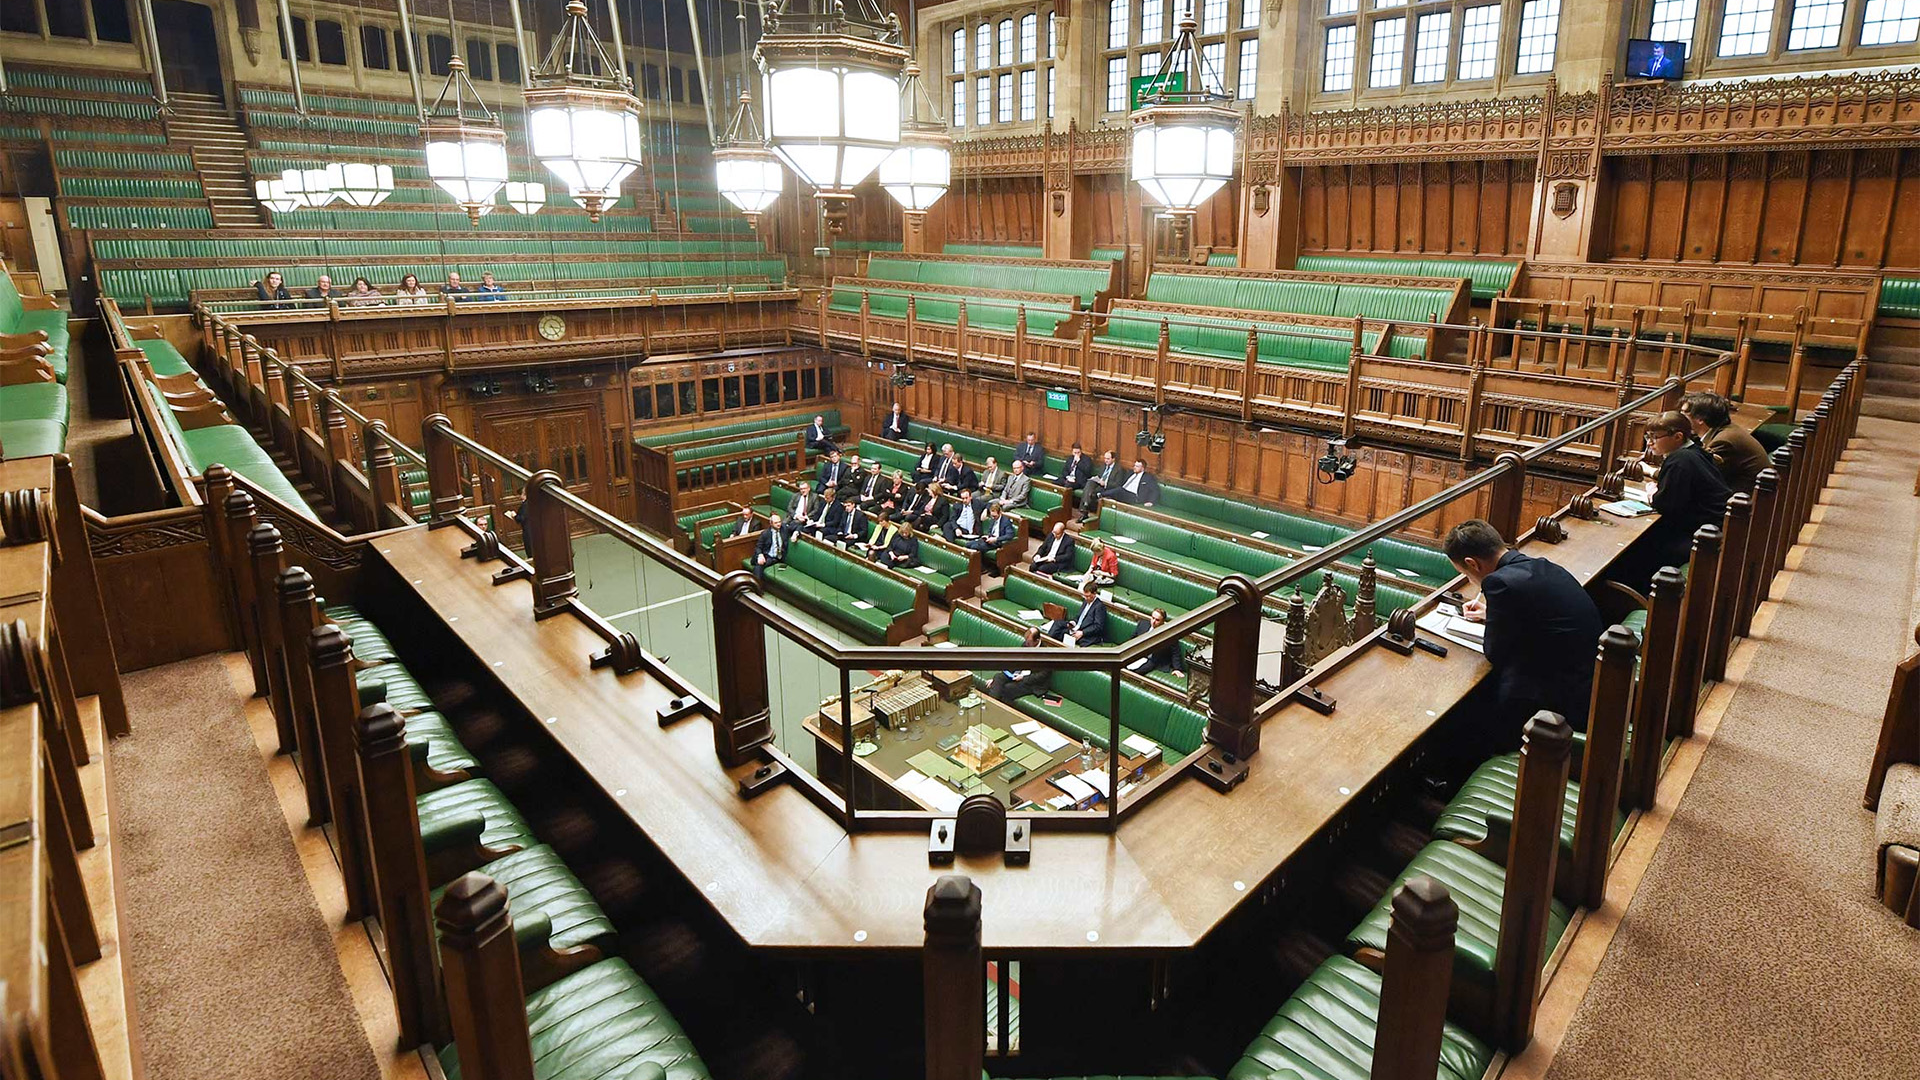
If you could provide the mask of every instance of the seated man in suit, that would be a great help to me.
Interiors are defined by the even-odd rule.
[[[865,539],[868,534],[868,520],[853,492],[849,490],[840,496],[838,514],[829,518],[819,536],[822,540],[843,547]]]
[[[1175,639],[1169,641],[1128,666],[1128,670],[1143,675],[1148,675],[1157,670],[1166,670],[1185,675],[1183,651],[1179,641]],[[1163,608],[1154,608],[1148,618],[1136,622],[1133,637],[1140,637],[1167,623],[1167,614]]]
[[[1135,459],[1131,473],[1115,487],[1104,493],[1102,497],[1127,504],[1151,507],[1157,503],[1159,498],[1159,486],[1157,480],[1146,469],[1144,459]]]
[[[1011,705],[1022,697],[1042,693],[1050,682],[1050,673],[1044,670],[1024,669],[1007,669],[996,674],[990,682],[987,689],[988,696]],[[1030,628],[1024,633],[1021,648],[1041,648],[1039,630]]]
[[[921,485],[930,482],[945,461],[945,457],[933,447],[929,445],[914,466],[911,475],[914,484]]]
[[[1024,464],[1027,471],[1031,474],[1038,475],[1044,466],[1045,453],[1038,441],[1037,433],[1029,431],[1014,451],[1013,464]]]
[[[1093,473],[1082,487],[1079,503],[1080,512],[1079,521],[1085,524],[1097,511],[1100,500],[1110,494],[1122,479],[1114,452],[1108,451],[1103,454],[1100,469]]]
[[[999,468],[996,458],[990,456],[985,459],[984,469],[979,472],[975,486],[982,497],[991,498],[997,494],[1008,478],[1008,474]]]
[[[815,509],[805,521],[797,523],[800,529],[817,538],[824,538],[824,534],[836,524],[836,519],[842,512],[838,498],[837,488],[828,487],[823,489],[821,495],[814,500]]]
[[[920,562],[920,544],[912,523],[908,521],[902,521],[891,542],[880,555],[879,561],[884,565],[897,569],[909,569]]]
[[[891,491],[892,483],[884,474],[878,460],[871,462],[865,475],[860,477],[856,492],[861,506],[869,511],[878,506],[887,494]]]
[[[1758,473],[1771,464],[1768,453],[1750,433],[1732,422],[1731,408],[1727,399],[1712,391],[1688,393],[1681,401],[1680,411],[1689,421],[1694,434],[1717,465],[1728,487],[1734,492],[1751,492]]]
[[[1475,759],[1518,747],[1523,726],[1539,709],[1558,713],[1583,731],[1588,713],[1597,644],[1605,626],[1597,606],[1573,576],[1553,562],[1514,551],[1488,522],[1476,519],[1460,523],[1448,532],[1442,546],[1451,564],[1481,591],[1462,608],[1464,618],[1485,622],[1484,653],[1493,670],[1485,686],[1492,699],[1471,708],[1470,720],[1481,737],[1463,748]]]
[[[906,440],[909,420],[900,403],[896,402],[891,405],[889,414],[881,429],[881,433],[884,438],[897,441]]]
[[[790,501],[785,515],[784,538],[791,544],[794,532],[801,528],[802,523],[814,516],[819,508],[818,501],[812,492],[812,486],[809,481],[803,480],[797,484],[796,493]]]
[[[1080,444],[1074,443],[1071,448],[1069,455],[1063,464],[1061,473],[1054,480],[1071,494],[1080,490],[1093,475],[1094,464],[1083,451]]]
[[[998,504],[988,504],[987,516],[978,536],[966,542],[965,547],[981,552],[983,573],[994,575],[999,573],[999,566],[993,557],[1000,547],[1009,542],[1016,536],[1018,531],[1012,518],[1006,515]]]
[[[757,528],[751,506],[743,506],[740,513],[732,527],[726,535],[730,537],[742,537],[752,534]]]
[[[1072,566],[1075,547],[1073,538],[1068,534],[1065,521],[1055,523],[1048,537],[1042,540],[1037,549],[1031,564],[1032,573],[1043,576],[1051,576]]]
[[[952,467],[944,482],[946,489],[951,491],[963,488],[975,488],[979,486],[977,472],[955,451],[952,455]]]
[[[1607,571],[1608,578],[1644,594],[1657,570],[1666,566],[1685,567],[1689,562],[1694,533],[1701,525],[1722,523],[1726,503],[1732,494],[1713,459],[1694,437],[1691,423],[1677,410],[1662,413],[1647,426],[1647,457],[1659,459],[1658,475],[1649,485],[1649,503],[1659,516]]]
[[[987,501],[970,490],[961,488],[952,504],[948,519],[941,526],[941,530],[947,541],[959,543],[976,539],[985,523]]]
[[[806,430],[806,449],[825,453],[837,449],[828,431],[823,415],[816,415]]]
[[[1058,619],[1048,624],[1043,633],[1069,647],[1089,647],[1102,644],[1105,639],[1107,608],[1092,585],[1083,585],[1080,591],[1082,602],[1081,610],[1070,619]]]
[[[830,488],[840,488],[852,480],[855,474],[842,460],[842,454],[837,448],[827,452],[820,464],[816,477],[819,490],[824,491]]]
[[[1028,506],[1031,495],[1032,484],[1027,465],[1022,461],[1016,460],[996,498],[992,501],[997,505],[1007,510]]]
[[[754,554],[749,561],[750,568],[756,579],[763,580],[768,567],[783,562],[791,542],[783,526],[782,516],[777,512],[769,515],[769,525],[761,534],[755,546]]]

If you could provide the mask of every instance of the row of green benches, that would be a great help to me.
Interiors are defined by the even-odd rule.
[[[1920,278],[1883,277],[1878,302],[1877,312],[1882,317],[1906,319],[1920,319]]]
[[[782,562],[766,568],[764,581],[767,591],[871,643],[895,644],[923,632],[929,592],[926,586],[909,584],[897,575],[808,537],[796,535]]]
[[[114,204],[86,204],[63,200],[68,226],[75,229],[121,230],[199,230],[215,228],[210,208],[204,205],[185,205],[141,206]]]
[[[195,170],[190,154],[172,151],[76,149],[56,149],[53,154],[56,165],[63,170],[108,170],[131,173],[166,173],[193,174]]]
[[[980,578],[982,564],[979,554],[949,543],[935,534],[917,533],[920,544],[920,561],[911,570],[893,571],[906,580],[926,585],[929,599],[951,604],[969,594]],[[771,511],[787,515],[796,490],[787,482],[776,482],[771,485],[766,503],[757,508],[763,519]],[[696,526],[703,550],[711,550],[714,535],[732,529],[733,521],[701,520],[684,527],[691,531]]]
[[[0,112],[15,113],[31,117],[62,116],[121,121],[155,121],[159,119],[158,108],[145,93],[138,99],[69,97],[44,94],[0,93]]]
[[[1043,611],[1046,604],[1059,604],[1070,622],[1078,616],[1083,605],[1077,586],[1038,577],[1021,568],[1014,568],[1008,573],[1000,585],[991,590],[982,605],[985,609],[1001,616],[1010,623],[1024,627],[1045,625],[1042,621],[1023,616],[1022,612]],[[1117,646],[1133,639],[1138,620],[1148,617],[1155,608],[1163,608],[1172,619],[1189,610],[1121,589],[1103,587],[1100,594],[1110,610],[1103,645]],[[1157,670],[1148,679],[1183,695],[1189,689],[1185,674],[1168,670]],[[1200,640],[1212,638],[1211,626],[1201,633],[1180,643],[1182,656],[1190,655]]]
[[[1115,300],[1094,339],[1102,343],[1137,349],[1157,350],[1162,320],[1166,326],[1170,352],[1240,361],[1246,358],[1249,329],[1258,330],[1257,359],[1261,363],[1337,372],[1346,370],[1350,362],[1353,336],[1350,329],[1294,324],[1268,320],[1250,320],[1244,316],[1165,312]],[[1394,334],[1386,342],[1392,356],[1419,356],[1425,352],[1425,336]],[[1378,355],[1384,331],[1365,336],[1362,346],[1367,354]]]
[[[1414,258],[1348,254],[1299,255],[1294,268],[1304,271],[1374,275],[1418,276],[1450,279],[1467,278],[1471,284],[1471,297],[1476,300],[1488,300],[1511,292],[1522,265],[1519,260],[1444,257]]]
[[[97,259],[183,260],[295,259],[336,257],[356,261],[390,258],[408,258],[591,255],[625,255],[667,258],[694,256],[734,256],[770,259],[762,245],[756,241],[661,238],[507,238],[335,239],[322,234],[305,236],[276,233],[263,236],[176,239],[164,238],[95,238],[91,250]]]
[[[916,321],[940,325],[958,325],[960,311],[964,306],[969,327],[1015,333],[1023,311],[1029,335],[1053,336],[1058,325],[1071,317],[1076,309],[1074,298],[1062,295],[1050,299],[1033,296],[1025,298],[972,295],[960,287],[948,286],[949,291],[925,291],[917,288],[889,287],[887,281],[871,279],[837,279],[829,297],[829,310],[856,315],[865,300],[869,314],[882,318],[905,319],[910,298]]]
[[[441,280],[448,271],[458,271],[467,281],[478,281],[482,272],[492,272],[512,290],[517,281],[530,280],[594,287],[611,280],[624,281],[670,277],[696,277],[709,284],[700,289],[762,290],[778,283],[785,266],[772,260],[706,261],[681,262],[525,263],[437,263],[284,267],[283,272],[289,289],[310,289],[318,275],[328,272],[339,287],[349,284],[359,275],[388,288],[410,272],[425,282]],[[246,289],[275,265],[163,269],[99,268],[98,275],[102,292],[125,304],[139,304],[150,298],[157,305],[185,305],[194,291],[206,289]]]
[[[762,417],[730,423],[670,432],[649,434],[636,437],[633,441],[638,445],[656,449],[661,449],[699,441],[734,438],[781,430],[790,435],[798,432],[810,424],[814,415],[821,415],[830,435],[837,440],[844,438],[849,429],[842,423],[839,410],[834,408],[815,413],[804,413]]]
[[[1157,268],[1148,278],[1146,299],[1160,302],[1254,311],[1370,319],[1398,322],[1429,322],[1435,317],[1445,318],[1451,310],[1454,293],[1451,288],[1396,288],[1374,285],[1214,275],[1197,268]]]
[[[55,128],[50,132],[53,142],[108,143],[126,145],[164,145],[167,140],[164,134],[153,131],[142,131],[72,128]],[[0,124],[0,141],[43,143],[47,137],[39,128]]]
[[[1015,291],[1075,297],[1082,308],[1092,308],[1097,295],[1111,288],[1111,265],[1087,263],[1067,266],[1021,265],[1034,260],[1012,259],[996,260],[927,257],[876,251],[868,257],[866,277],[875,280]]]
[[[47,306],[46,297],[23,298],[5,269],[0,267],[0,335],[8,336],[10,342],[0,383],[0,450],[8,459],[40,456],[64,452],[70,417],[70,400],[67,384],[70,366],[68,317],[65,311]]]
[[[123,199],[202,199],[206,196],[197,178],[150,177],[138,176],[63,176],[60,181],[60,193],[65,196]]]
[[[378,208],[306,209],[273,213],[275,228],[441,233],[468,236],[476,232],[543,233],[569,232],[582,233],[645,233],[654,230],[650,215],[615,210],[604,214],[599,222],[590,221],[585,213],[544,213],[528,216],[503,209],[485,216],[477,230],[463,212]]]

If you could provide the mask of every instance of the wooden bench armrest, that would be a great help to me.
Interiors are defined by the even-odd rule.
[[[235,422],[216,401],[182,407],[174,407],[170,405],[175,419],[183,430],[192,430]]]
[[[23,385],[56,381],[57,377],[51,365],[40,354],[0,354],[0,385]]]

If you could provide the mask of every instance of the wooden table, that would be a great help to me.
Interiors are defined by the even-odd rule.
[[[983,944],[992,951],[1112,950],[1171,953],[1196,945],[1402,757],[1489,669],[1480,654],[1456,647],[1445,658],[1367,648],[1316,684],[1339,703],[1330,717],[1293,704],[1278,707],[1263,721],[1262,748],[1245,783],[1224,795],[1191,778],[1174,781],[1112,833],[1047,831],[1035,835],[1031,866],[1007,867],[1000,858],[960,856],[951,871],[928,865],[924,833],[849,833],[789,784],[745,801],[734,790],[740,770],[724,771],[716,760],[709,721],[695,716],[661,729],[653,715],[676,692],[643,672],[623,676],[589,669],[588,657],[604,643],[574,618],[533,619],[530,582],[490,583],[493,567],[458,558],[468,539],[459,530],[418,527],[378,538],[370,564],[384,562],[536,718],[559,752],[569,755],[753,948],[819,953],[866,948],[918,950],[923,942],[922,908],[926,890],[942,871],[968,873],[985,893]],[[1568,539],[1557,546],[1533,546],[1584,581],[1594,576],[1652,519],[1567,521]]]

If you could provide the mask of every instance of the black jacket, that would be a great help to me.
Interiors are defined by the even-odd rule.
[[[1150,472],[1142,472],[1136,490],[1131,496],[1141,504],[1154,504],[1159,501],[1160,489],[1158,482]],[[1133,478],[1133,474],[1129,471],[1107,490],[1114,491],[1122,491]]]
[[[1042,539],[1036,553],[1036,561],[1063,562],[1070,567],[1074,562],[1075,542],[1071,534],[1063,533],[1058,539],[1058,551],[1054,551],[1055,537],[1048,535]]]
[[[1732,493],[1714,460],[1700,444],[1691,441],[1662,459],[1651,504],[1660,516],[1642,540],[1678,557],[1666,565],[1684,565],[1694,532],[1702,525],[1723,521],[1726,503]]]
[[[757,521],[750,519],[737,519],[733,529],[728,535],[732,537],[739,537],[748,535],[758,529],[762,528]]]
[[[850,468],[845,462],[822,461],[818,469],[816,488],[822,491],[829,487],[840,488],[854,476]]]
[[[1598,641],[1605,628],[1596,604],[1571,574],[1551,561],[1508,550],[1481,585],[1486,607],[1484,645],[1502,703],[1530,709],[1546,708],[1561,714],[1577,727],[1585,727]]]
[[[762,531],[755,547],[755,556],[766,556],[769,563],[783,560],[791,545],[786,539],[778,537],[778,530],[767,528]],[[777,537],[778,555],[774,555]]]
[[[1036,442],[1033,446],[1029,447],[1024,442],[1016,446],[1012,461],[1025,462],[1027,472],[1032,475],[1038,475],[1044,464],[1045,455],[1042,446]]]
[[[1085,603],[1077,614],[1071,618],[1064,620],[1063,638],[1066,630],[1080,628],[1084,631],[1080,640],[1083,645],[1104,642],[1107,617],[1107,607],[1100,597],[1096,596],[1091,600]]]
[[[882,428],[882,436],[897,441],[907,439],[908,416],[903,411],[896,416],[890,412]]]
[[[919,540],[917,535],[896,534],[887,550],[887,562],[892,565],[910,565],[917,564],[919,560]]]
[[[1157,649],[1147,654],[1145,658],[1148,664],[1143,673],[1164,669],[1179,672],[1185,672],[1182,650],[1178,638],[1167,642]],[[1150,619],[1140,619],[1135,624],[1133,637],[1141,637],[1153,631]]]
[[[1091,458],[1083,454],[1077,459],[1069,457],[1064,464],[1059,479],[1061,485],[1070,489],[1076,489],[1082,486],[1094,473],[1099,466]]]

